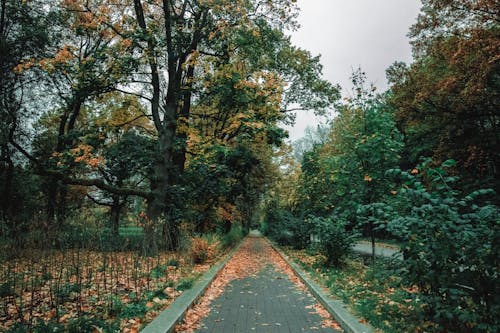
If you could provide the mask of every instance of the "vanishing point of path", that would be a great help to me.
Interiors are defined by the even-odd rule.
[[[177,332],[224,333],[266,332],[273,333],[326,332],[342,332],[339,326],[308,291],[281,257],[271,246],[266,239],[259,237],[247,237],[237,252],[213,282],[197,305],[187,313],[184,324],[177,326]]]

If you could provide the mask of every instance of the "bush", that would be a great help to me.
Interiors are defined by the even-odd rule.
[[[347,232],[345,227],[346,223],[340,219],[333,217],[324,218],[324,217],[309,216],[308,223],[312,225],[313,235],[316,241],[311,246],[327,258],[326,264],[330,266],[339,266],[343,263],[343,259],[351,252],[355,238],[355,234]]]
[[[291,212],[280,208],[268,208],[265,218],[266,231],[265,229],[264,231],[267,236],[281,245],[292,246],[298,249],[302,249],[308,246],[311,228],[303,219],[295,217]]]
[[[196,264],[201,264],[212,258],[216,255],[220,242],[215,236],[211,235],[205,235],[200,237],[201,236],[193,237],[191,240],[190,254],[192,261]]]
[[[181,291],[187,290],[192,288],[194,284],[194,279],[192,278],[188,278],[180,280],[176,288],[176,290]]]
[[[243,227],[239,224],[233,223],[229,232],[228,233],[223,235],[222,238],[221,245],[225,248],[230,248],[236,245],[244,236]]]
[[[447,161],[439,168],[430,168],[425,164],[409,173],[394,169],[391,173],[399,175],[404,181],[405,188],[401,190],[399,213],[388,225],[388,229],[402,239],[403,269],[399,272],[409,284],[418,286],[424,297],[428,317],[441,325],[443,329],[455,332],[493,332],[500,329],[498,313],[500,313],[500,287],[498,283],[500,250],[500,218],[499,207],[485,202],[484,197],[494,198],[494,192],[490,190],[481,190],[465,196],[451,188],[458,178],[447,176],[444,167],[453,165],[453,161]]]

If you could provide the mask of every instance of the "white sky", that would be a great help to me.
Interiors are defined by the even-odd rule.
[[[394,61],[411,61],[411,51],[408,39],[406,35],[410,27],[415,21],[421,5],[419,0],[298,0],[298,4],[301,10],[298,20],[301,26],[298,30],[291,33],[294,44],[309,51],[314,55],[321,54],[324,78],[336,84],[340,84],[344,97],[350,90],[352,85],[349,78],[352,70],[360,67],[367,73],[368,82],[373,82],[380,91],[386,90],[387,86],[385,71]],[[308,125],[313,127],[322,120],[317,118],[311,113],[300,112],[297,116],[295,127],[286,127],[289,131],[291,141],[295,140],[303,136],[304,130]]]

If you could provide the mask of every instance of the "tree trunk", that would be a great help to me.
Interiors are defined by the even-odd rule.
[[[168,249],[175,249],[179,243],[179,236],[178,227],[175,220],[167,213],[168,209],[173,203],[169,202],[171,190],[171,170],[173,169],[172,160],[175,132],[175,122],[167,119],[166,124],[170,124],[170,126],[166,126],[164,130],[159,132],[158,143],[158,151],[159,155],[154,164],[153,175],[151,182],[152,198],[148,201],[146,226],[144,232],[145,232],[144,255],[155,255],[158,250],[158,241],[156,233],[162,225],[162,239],[159,241]],[[170,113],[171,118],[173,113]]]
[[[52,232],[52,228],[55,224],[55,218],[56,220],[55,214],[57,202],[57,195],[58,181],[56,177],[51,177],[48,184],[47,188],[47,192],[46,197],[47,195],[46,210],[46,220],[44,226],[44,231],[48,240],[52,243],[51,241],[53,238]]]
[[[1,219],[6,223],[10,237],[18,237],[16,218],[13,216],[15,212],[13,209],[12,188],[12,184],[14,177],[14,164],[11,157],[10,152],[7,145],[3,145],[2,148],[3,161],[6,165],[4,170],[3,165],[0,171],[0,179],[4,185],[2,189],[2,196],[4,199],[0,202],[1,208]]]
[[[119,236],[120,215],[122,204],[121,206],[120,198],[117,194],[112,196],[113,201],[111,207],[111,228],[113,237],[118,238]]]
[[[374,225],[372,221],[370,221],[369,225],[369,229],[371,241],[372,252],[371,256],[372,262],[373,264],[375,261],[375,240],[374,229]]]

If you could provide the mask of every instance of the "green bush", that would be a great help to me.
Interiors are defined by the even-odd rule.
[[[302,249],[308,246],[310,235],[310,225],[304,222],[302,218],[295,217],[291,212],[280,208],[273,208],[269,207],[265,217],[265,222],[267,226],[266,235],[281,245],[292,246],[298,249]]]
[[[342,263],[344,258],[351,252],[355,239],[355,234],[346,231],[346,223],[337,217],[320,217],[310,216],[308,219],[308,223],[312,226],[313,236],[316,240],[310,245],[327,258],[326,264],[330,266],[340,266]]]
[[[192,288],[194,284],[194,279],[192,278],[187,278],[180,280],[176,288],[176,290],[181,291],[187,290]]]
[[[140,302],[136,303],[131,303],[124,306],[120,313],[120,317],[123,318],[131,318],[142,317],[147,313],[148,309],[144,303]]]
[[[500,287],[498,283],[500,250],[500,215],[498,207],[487,202],[484,197],[495,198],[493,190],[480,190],[466,196],[451,187],[458,178],[448,176],[444,168],[453,165],[453,161],[447,161],[441,167],[433,168],[428,167],[428,162],[409,173],[394,169],[390,173],[398,175],[404,182],[404,187],[400,192],[400,206],[397,214],[388,225],[388,229],[402,240],[402,250],[404,258],[399,274],[404,277],[407,283],[418,286],[426,304],[427,316],[448,331],[459,332],[494,332],[500,329],[498,313],[500,313]]]
[[[81,292],[81,287],[79,284],[71,283],[66,283],[61,286],[55,291],[55,295],[60,303],[69,302],[67,301],[72,301],[77,298],[77,294]]]
[[[221,236],[221,245],[225,248],[230,248],[236,245],[244,236],[243,227],[239,224],[233,223],[229,232]]]

